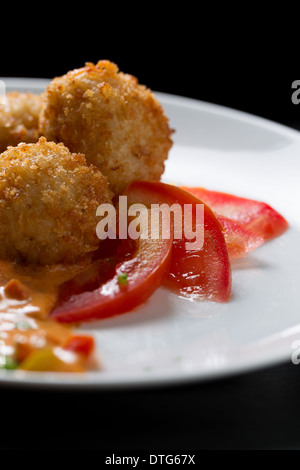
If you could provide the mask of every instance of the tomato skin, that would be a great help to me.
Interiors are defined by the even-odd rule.
[[[251,230],[238,222],[223,216],[217,215],[217,217],[224,229],[224,235],[230,259],[231,260],[244,257],[249,253],[263,244],[265,240],[260,234]]]
[[[186,242],[191,241],[184,237],[173,241],[172,234],[169,239],[147,240],[140,238],[137,242],[137,250],[132,258],[119,263],[115,269],[115,274],[103,284],[89,291],[84,291],[74,282],[75,292],[64,298],[54,309],[51,314],[57,321],[70,323],[75,322],[92,321],[128,312],[148,299],[162,283],[177,293],[190,298],[205,299],[221,302],[228,301],[231,291],[231,268],[222,226],[210,208],[204,204],[204,243],[200,250],[186,250]],[[193,206],[202,202],[198,198],[178,187],[156,182],[133,182],[125,193],[128,199],[128,205],[139,203],[148,207],[152,204],[165,204],[172,205],[177,202],[182,208],[185,204]],[[120,284],[119,280],[125,274],[128,282]]]
[[[178,294],[189,298],[210,300],[220,302],[228,302],[231,292],[231,267],[222,227],[210,208],[204,204],[204,243],[202,249],[190,251],[185,249],[186,238],[174,239],[170,269],[164,283],[167,287]],[[170,205],[177,203],[182,207],[186,204],[196,205],[204,203],[188,192],[176,186],[158,182],[137,181],[132,183],[126,192],[129,205],[138,201],[146,205],[166,203]]]
[[[165,276],[168,270],[170,262],[172,245],[172,239],[165,240],[161,239],[153,240],[151,238],[145,239],[139,238],[136,243],[136,251],[131,259],[127,259],[116,266],[113,277],[91,291],[84,291],[70,296],[55,307],[51,314],[57,321],[68,323],[93,321],[109,317],[130,311],[144,302],[152,295],[162,283]],[[120,276],[126,275],[126,283],[119,283]]]
[[[272,239],[281,235],[288,229],[288,223],[283,216],[267,204],[263,202],[240,197],[230,194],[209,190],[199,187],[185,187],[184,185],[183,189],[189,192],[205,202],[218,215],[226,217],[243,225],[247,228],[260,234],[266,240]]]

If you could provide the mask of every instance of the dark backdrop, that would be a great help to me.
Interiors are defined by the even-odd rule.
[[[257,17],[248,30],[243,22],[237,22],[233,29],[222,18],[222,14],[204,17],[199,13],[182,8],[169,14],[156,16],[155,11],[148,12],[146,6],[144,12],[139,12],[136,18],[122,20],[122,13],[115,19],[113,11],[103,17],[96,12],[82,13],[82,17],[68,21],[55,11],[45,12],[39,22],[25,22],[18,33],[16,42],[7,41],[1,51],[0,76],[51,77],[64,74],[69,70],[83,66],[86,61],[95,62],[100,59],[108,59],[116,62],[122,71],[135,75],[139,81],[154,90],[191,97],[235,108],[281,122],[294,124],[300,114],[300,109],[291,102],[291,83],[297,79],[298,61],[297,43],[283,34],[275,25],[274,31],[267,29],[260,31]],[[48,14],[52,14],[49,24],[44,21]]]

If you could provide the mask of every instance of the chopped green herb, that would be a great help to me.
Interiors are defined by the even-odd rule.
[[[126,285],[127,285],[128,281],[127,277],[127,273],[122,273],[118,275],[118,281],[119,285],[123,286]]]
[[[25,322],[18,322],[15,324],[15,328],[20,330],[24,330],[33,329],[31,325],[29,323]]]
[[[17,368],[18,364],[13,358],[9,356],[6,356],[2,359],[4,359],[4,362],[0,364],[0,369],[3,369],[12,370]]]
[[[174,362],[180,362],[182,358],[180,357],[182,356],[175,356],[173,359]]]

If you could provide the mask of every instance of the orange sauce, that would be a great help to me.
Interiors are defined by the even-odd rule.
[[[73,332],[72,327],[58,323],[48,315],[57,301],[60,285],[73,278],[87,267],[87,261],[70,266],[61,265],[49,266],[31,266],[18,264],[7,261],[0,261],[0,368],[19,368],[29,370],[45,370],[81,372],[85,370],[85,364],[81,356],[65,349],[68,342],[72,337]]]

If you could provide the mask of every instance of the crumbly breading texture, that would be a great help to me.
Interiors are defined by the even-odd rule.
[[[53,79],[46,91],[40,118],[40,132],[50,140],[57,142],[63,142],[71,151],[85,154],[88,162],[97,165],[108,178],[111,188],[115,195],[120,194],[133,180],[159,180],[164,170],[164,164],[172,144],[171,136],[173,131],[169,128],[169,122],[162,107],[152,92],[144,86],[139,84],[135,77],[118,71],[118,67],[110,61],[100,61],[95,65],[88,62],[85,67],[71,71],[64,76]]]
[[[0,152],[6,150],[8,146],[15,146],[21,142],[32,143],[37,141],[39,137],[39,115],[41,108],[42,100],[40,95],[30,93],[8,92],[6,95],[6,104],[0,104]]]
[[[73,154],[62,144],[56,144],[41,137],[37,143],[29,144],[22,143],[15,147],[8,148],[0,157],[0,259],[23,260],[30,263],[42,264],[71,263],[90,253],[98,247],[99,243],[96,233],[96,227],[99,220],[96,216],[96,208],[103,203],[111,203],[112,194],[108,188],[107,178],[103,176],[99,169],[86,163],[85,157],[80,154]]]

